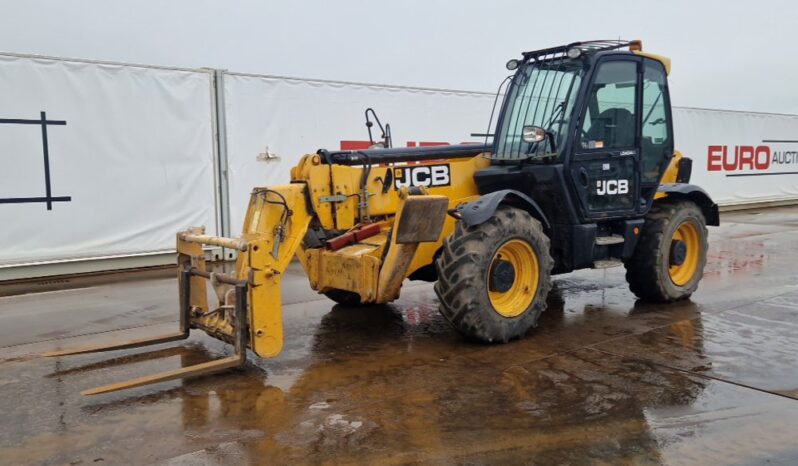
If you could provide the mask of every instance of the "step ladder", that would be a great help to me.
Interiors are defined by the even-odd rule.
[[[613,235],[601,236],[596,237],[595,241],[595,245],[600,246],[610,246],[624,243],[624,239],[622,235],[612,234]],[[616,267],[623,265],[622,259],[614,258],[595,260],[593,263],[593,269],[604,269]]]
[[[593,269],[604,269],[616,267],[624,265],[620,259],[613,258],[611,259],[597,260],[593,262]]]
[[[595,240],[595,244],[601,246],[606,246],[611,245],[620,244],[624,242],[623,236],[614,234],[607,236],[598,236]]]

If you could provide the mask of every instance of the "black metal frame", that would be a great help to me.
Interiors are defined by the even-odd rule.
[[[71,196],[52,196],[50,169],[49,154],[49,144],[47,130],[48,125],[64,126],[68,123],[63,120],[47,120],[46,111],[40,111],[40,119],[36,120],[30,119],[0,119],[0,124],[40,125],[41,127],[44,168],[45,186],[46,197],[28,197],[0,198],[0,204],[35,203],[46,203],[47,210],[52,210],[52,202],[67,202],[71,201]]]
[[[238,280],[231,276],[223,274],[214,274],[216,281],[234,286],[235,302],[234,310],[235,326],[235,333],[233,343],[236,355],[245,355],[248,342],[248,327],[247,322],[248,294],[249,282],[245,280]],[[190,299],[191,289],[190,283],[192,276],[198,276],[209,280],[212,274],[192,267],[181,270],[180,289],[180,327],[187,338],[191,327],[191,303]]]
[[[629,47],[639,42],[635,41],[621,40],[593,40],[589,41],[575,42],[565,45],[551,47],[533,51],[522,52],[522,57],[526,60],[534,59],[538,61],[555,58],[560,58],[557,56],[566,54],[568,50],[577,47],[581,49],[584,53],[592,53],[602,51],[614,50]]]

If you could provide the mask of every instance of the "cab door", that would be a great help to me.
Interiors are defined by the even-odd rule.
[[[584,107],[580,120],[577,124],[576,140],[569,165],[570,176],[580,204],[583,216],[587,220],[625,216],[637,211],[640,197],[639,149],[640,95],[640,60],[636,57],[615,56],[600,60],[585,94]]]
[[[674,153],[674,145],[671,108],[667,83],[667,72],[660,62],[644,57],[642,77],[641,107],[640,170],[641,204],[638,209],[641,214],[645,214],[650,206],[665,171]]]

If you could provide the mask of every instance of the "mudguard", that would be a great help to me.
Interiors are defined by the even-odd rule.
[[[535,201],[522,192],[510,189],[506,189],[486,194],[474,201],[459,205],[455,210],[457,216],[468,228],[485,222],[492,216],[500,205],[509,205],[526,211],[535,218],[540,221],[546,231],[550,230],[550,224],[543,212]]]
[[[663,184],[658,187],[658,193],[665,193],[665,199],[686,199],[696,203],[701,209],[707,221],[707,225],[714,226],[719,226],[719,210],[717,205],[703,189],[696,185],[685,183],[675,183],[671,184]]]

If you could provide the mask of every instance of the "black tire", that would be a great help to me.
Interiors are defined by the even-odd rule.
[[[688,298],[696,291],[707,260],[708,236],[705,218],[701,210],[695,203],[688,201],[675,202],[661,201],[655,203],[646,217],[644,227],[633,254],[625,263],[627,281],[632,292],[640,299],[655,302],[669,302]],[[691,223],[697,230],[699,247],[696,268],[687,282],[676,285],[670,274],[673,233],[686,222]]]
[[[322,293],[327,297],[332,300],[341,305],[349,307],[358,307],[362,305],[361,298],[359,294],[350,291],[335,289],[331,289]]]
[[[442,253],[436,263],[438,279],[434,289],[440,301],[440,312],[453,326],[457,331],[468,338],[485,342],[505,342],[523,336],[528,330],[536,325],[540,315],[546,307],[546,298],[551,287],[551,272],[553,261],[550,252],[550,242],[539,222],[523,210],[503,206],[487,221],[479,225],[469,228],[458,222],[452,235],[444,241]],[[506,317],[495,309],[489,296],[488,280],[493,259],[499,249],[512,240],[521,240],[531,247],[537,257],[538,271],[537,289],[529,305],[518,316]]]

